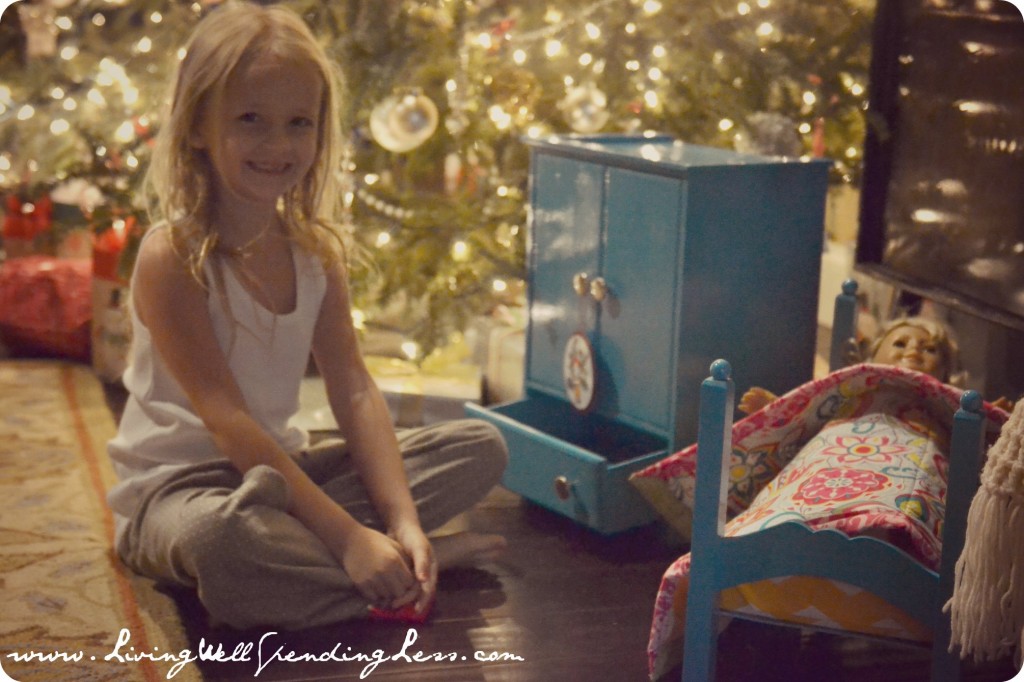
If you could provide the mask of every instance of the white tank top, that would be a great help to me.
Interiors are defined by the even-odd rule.
[[[308,445],[308,433],[289,422],[298,413],[300,384],[308,365],[314,328],[326,287],[324,271],[318,258],[292,245],[292,254],[296,275],[296,306],[290,314],[276,315],[257,302],[238,281],[229,267],[219,267],[208,261],[203,268],[211,289],[207,306],[218,341],[252,415],[287,453],[297,452]],[[108,452],[120,481],[108,494],[108,503],[114,513],[118,540],[126,522],[144,496],[182,467],[223,457],[183,391],[152,346],[150,333],[131,309],[133,337],[124,383],[129,393],[117,435],[108,444]],[[145,238],[164,227],[153,227]],[[215,268],[223,272],[223,277],[214,276]]]

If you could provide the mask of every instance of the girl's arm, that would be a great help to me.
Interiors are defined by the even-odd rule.
[[[365,597],[375,604],[399,606],[416,598],[421,592],[397,543],[362,525],[326,495],[264,429],[252,418],[240,389],[219,346],[207,310],[207,292],[196,282],[171,246],[167,232],[161,231],[145,241],[139,255],[132,295],[137,314],[150,333],[154,348],[184,391],[221,452],[243,473],[260,464],[271,466],[283,475],[289,488],[289,511],[325,543]]]
[[[437,566],[431,545],[422,530],[411,494],[387,405],[366,367],[361,355],[352,321],[345,269],[340,265],[327,271],[327,288],[313,339],[313,355],[325,384],[331,409],[348,444],[352,458],[370,497],[388,530],[408,554],[422,590],[416,601],[417,610],[423,611],[433,597],[436,584]]]

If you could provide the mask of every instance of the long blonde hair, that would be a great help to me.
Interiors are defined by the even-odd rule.
[[[212,169],[203,151],[195,149],[189,140],[205,108],[220,94],[239,65],[265,55],[307,63],[317,71],[323,83],[315,159],[306,176],[280,199],[279,210],[290,239],[319,256],[325,265],[345,256],[346,238],[340,226],[342,200],[338,178],[343,140],[340,119],[340,103],[343,87],[341,75],[301,18],[287,8],[230,0],[203,19],[194,30],[172,86],[170,108],[159,131],[144,186],[152,220],[168,223],[172,244],[187,261],[190,271],[201,283],[204,262],[217,246],[218,235],[212,223]]]
[[[957,341],[951,329],[945,324],[938,320],[920,316],[900,317],[887,322],[878,333],[868,347],[867,357],[870,361],[875,357],[885,339],[898,328],[905,327],[919,328],[928,334],[929,340],[936,345],[939,351],[940,360],[943,371],[939,379],[954,386],[962,386],[964,377],[959,368],[959,349]]]

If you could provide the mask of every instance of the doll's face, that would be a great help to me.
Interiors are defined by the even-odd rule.
[[[909,325],[901,325],[889,331],[880,344],[873,358],[873,362],[904,367],[925,373],[944,381],[946,369],[942,349],[926,329]]]

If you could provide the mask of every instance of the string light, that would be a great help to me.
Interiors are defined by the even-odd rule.
[[[492,105],[488,110],[488,115],[490,119],[499,130],[505,130],[511,127],[512,122],[512,118],[500,105]]]
[[[130,121],[125,121],[118,127],[114,133],[114,139],[119,142],[127,144],[134,139],[134,127]]]
[[[661,11],[663,5],[657,0],[646,0],[643,4],[643,11],[648,15],[653,15]]]
[[[451,257],[457,262],[463,262],[469,259],[470,255],[470,249],[468,243],[463,240],[456,240],[451,247]]]
[[[364,330],[366,325],[366,313],[362,310],[357,308],[353,308],[351,314],[353,325],[357,330]]]
[[[476,41],[477,45],[485,50],[489,50],[493,47],[493,43],[491,34],[485,32],[478,34]]]
[[[419,344],[413,341],[406,341],[401,344],[400,348],[409,360],[415,360],[420,354],[421,350]]]
[[[55,135],[62,134],[70,130],[70,124],[66,119],[58,118],[52,121],[49,128],[51,133]]]

